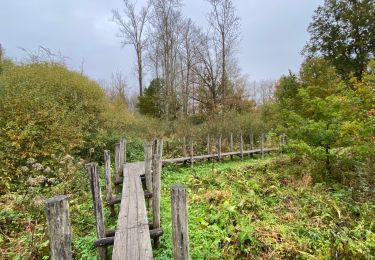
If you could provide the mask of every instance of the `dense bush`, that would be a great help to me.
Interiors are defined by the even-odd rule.
[[[61,64],[47,63],[22,64],[17,65],[7,61],[0,76],[0,144],[1,148],[0,159],[2,165],[0,179],[1,191],[9,190],[12,182],[23,182],[28,176],[26,168],[21,167],[25,165],[29,157],[41,161],[52,168],[48,163],[53,161],[52,155],[58,156],[70,153],[79,154],[91,147],[92,142],[101,130],[101,118],[105,105],[105,93],[95,82],[76,72],[70,71]]]

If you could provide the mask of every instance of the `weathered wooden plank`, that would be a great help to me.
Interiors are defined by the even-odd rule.
[[[50,242],[51,258],[53,260],[68,260],[72,259],[72,251],[71,247],[72,239],[71,227],[70,222],[68,196],[57,196],[46,200],[45,205],[45,210],[47,218],[49,241]]]
[[[145,163],[131,163],[124,166],[124,179],[122,197],[114,244],[113,255],[112,259],[152,259],[152,251],[146,207],[142,185],[140,177],[145,172]]]
[[[189,248],[188,225],[187,210],[186,187],[184,186],[174,185],[171,190],[171,197],[172,219],[172,226],[173,248],[173,255],[175,260],[189,260]]]

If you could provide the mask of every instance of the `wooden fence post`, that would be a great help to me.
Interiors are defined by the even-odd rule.
[[[161,157],[158,159],[162,160],[163,152],[163,143],[164,143],[163,139],[160,139],[159,142],[159,146],[158,155]]]
[[[231,131],[230,136],[230,152],[233,152],[233,148],[234,150],[233,145],[233,134]],[[230,155],[230,158],[233,159],[233,155]]]
[[[241,132],[240,137],[240,153],[241,159],[242,161],[244,157],[243,154],[243,136]]]
[[[261,136],[261,157],[263,160],[264,156],[264,134],[262,131]]]
[[[222,158],[221,157],[221,143],[222,139],[221,141],[222,136],[220,135],[218,139],[218,159],[220,162]]]
[[[182,148],[183,152],[183,157],[186,157],[187,155],[186,142],[186,138],[184,135],[183,140],[183,150]]]
[[[193,167],[193,162],[194,164],[193,159],[193,140],[191,137],[189,143],[190,143],[189,147],[190,145],[190,159],[191,167]]]
[[[50,242],[51,258],[53,260],[68,260],[72,259],[72,251],[71,247],[72,239],[71,227],[70,222],[68,196],[56,196],[45,201],[45,210],[47,218],[49,241]]]
[[[175,260],[189,260],[189,248],[188,225],[187,208],[186,187],[182,186],[174,185],[171,190],[171,198],[172,220],[172,226],[173,248],[173,256]]]
[[[88,175],[89,173],[91,191],[93,200],[94,211],[96,220],[96,227],[97,237],[98,239],[106,237],[105,233],[104,218],[103,208],[102,204],[101,191],[99,180],[99,177],[97,164],[93,163],[90,163],[86,165]],[[99,260],[105,260],[106,256],[106,248],[104,247],[98,247],[98,256]]]
[[[121,139],[119,145],[119,177],[123,177],[123,166],[125,162],[125,155],[126,143],[125,139]]]
[[[145,143],[145,172],[146,184],[146,188],[148,192],[152,193],[152,173],[151,169],[152,165],[152,145],[148,143]]]
[[[160,155],[156,154],[154,154],[153,167],[153,194],[152,198],[153,216],[153,228],[155,229],[160,228],[160,206],[161,186],[160,188],[161,182],[161,164]],[[157,238],[154,238],[154,245],[157,249],[160,245],[160,242],[159,237],[155,237]]]
[[[117,193],[121,192],[121,188],[119,184],[117,184],[120,178],[119,173],[121,168],[120,165],[120,158],[119,160],[120,154],[120,144],[116,144],[115,147],[115,190]]]
[[[250,150],[253,150],[254,148],[254,135],[251,131],[250,136]]]
[[[153,155],[158,154],[158,141],[159,140],[155,139],[153,141],[152,149],[152,153]]]
[[[111,216],[115,216],[115,208],[113,203],[111,203],[113,198],[112,192],[111,177],[111,168],[110,151],[106,150],[104,152],[105,170],[105,174],[106,194],[106,200],[109,207]]]
[[[211,154],[210,139],[210,135],[207,135],[207,155],[210,155]]]

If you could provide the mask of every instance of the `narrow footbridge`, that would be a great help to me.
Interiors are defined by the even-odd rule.
[[[117,260],[126,259],[152,259],[152,247],[150,237],[149,227],[146,207],[145,194],[142,186],[141,177],[145,172],[145,162],[139,162],[126,164],[123,169],[123,183],[120,208],[118,219],[118,224],[115,233],[114,244],[112,258]]]

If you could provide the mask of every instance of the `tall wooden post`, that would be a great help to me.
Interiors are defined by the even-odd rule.
[[[244,157],[243,152],[243,145],[244,147],[243,140],[243,136],[241,132],[240,137],[240,153],[241,159],[242,161]]]
[[[119,145],[119,177],[123,177],[123,166],[125,162],[125,155],[126,143],[125,139],[121,139]]]
[[[187,204],[186,187],[184,186],[173,185],[171,191],[171,198],[172,220],[172,227],[173,249],[173,256],[175,260],[189,260],[189,248],[188,225]]]
[[[252,133],[250,133],[250,150],[253,150],[254,148],[254,134]]]
[[[186,142],[186,138],[184,135],[183,140],[183,150],[182,148],[183,152],[183,157],[186,157],[187,155]]]
[[[153,141],[152,149],[152,153],[153,155],[158,154],[158,149],[159,151],[158,146],[158,141],[159,140],[155,139]]]
[[[151,169],[152,165],[152,145],[148,143],[145,143],[145,172],[146,184],[146,188],[148,192],[152,192],[152,173]]]
[[[120,174],[119,176],[120,170],[123,168],[120,165],[120,144],[116,144],[115,147],[115,183],[119,183],[118,182],[120,178]],[[121,192],[121,186],[119,184],[115,184],[115,190],[117,193]]]
[[[161,164],[160,155],[156,154],[154,154],[153,167],[153,194],[152,198],[153,216],[153,228],[155,229],[160,228],[160,205],[161,189],[160,184],[161,186]],[[154,238],[154,245],[157,249],[160,245],[160,242],[159,237],[155,237],[157,238]]]
[[[160,139],[159,142],[159,146],[158,155],[161,157],[158,159],[162,160],[163,152],[163,143],[164,143],[163,139]]]
[[[90,180],[91,191],[93,200],[94,211],[96,220],[96,225],[97,237],[98,239],[107,237],[105,236],[105,232],[104,217],[102,202],[101,191],[99,180],[98,166],[94,163],[90,163],[86,165],[87,170]],[[104,247],[98,247],[98,256],[99,260],[105,260],[106,256],[106,248]]]
[[[49,241],[50,242],[51,258],[53,260],[68,260],[72,259],[72,248],[71,250],[72,236],[70,222],[68,196],[56,196],[45,201],[45,210],[47,218]]]
[[[111,175],[111,168],[110,151],[106,150],[104,152],[105,170],[105,175],[106,193],[106,200],[109,207],[111,216],[115,216],[115,209],[113,203],[111,203],[113,198],[112,192]]]
[[[231,131],[230,136],[230,152],[233,152],[233,148],[234,150],[233,145],[233,134]],[[233,159],[233,155],[230,155],[230,158]]]
[[[190,150],[190,155],[189,153],[190,159],[191,167],[193,167],[193,162],[194,164],[193,159],[194,156],[193,151],[193,140],[191,137],[189,142]]]
[[[222,139],[222,136],[220,135],[218,139],[218,159],[220,162],[222,158],[221,155],[221,145],[222,141],[221,143]]]
[[[263,160],[264,157],[264,134],[262,131],[261,136],[261,154]]]

